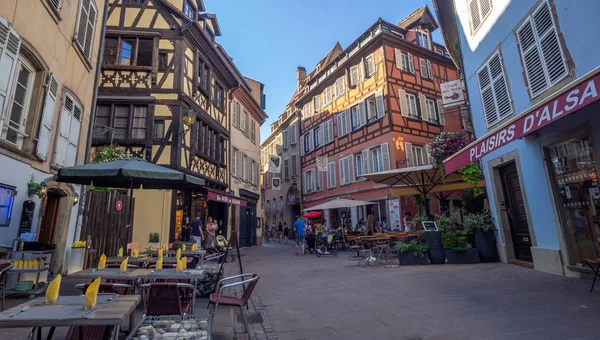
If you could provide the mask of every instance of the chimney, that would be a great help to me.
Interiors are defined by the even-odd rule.
[[[298,66],[297,71],[297,89],[300,89],[301,85],[304,81],[306,78],[306,71],[305,67],[301,66]]]

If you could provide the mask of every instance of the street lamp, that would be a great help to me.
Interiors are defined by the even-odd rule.
[[[196,113],[192,108],[188,108],[188,109],[183,117],[183,122],[186,127],[184,130],[179,133],[179,136],[182,142],[184,142],[185,135],[191,130],[191,125],[192,127],[196,120]]]
[[[42,181],[39,186],[38,193],[39,196],[42,197],[47,194],[47,186],[45,182],[46,181]]]

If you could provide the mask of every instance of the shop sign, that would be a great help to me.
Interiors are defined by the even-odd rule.
[[[207,194],[208,199],[214,201],[223,203],[228,204],[232,204],[242,206],[246,207],[247,203],[246,201],[235,197],[217,193],[210,191],[208,191],[208,196]]]
[[[489,133],[444,161],[444,165],[445,173],[449,174],[473,162],[511,142],[534,132],[600,99],[597,91],[600,87],[600,73],[596,73],[593,77],[581,82],[574,87],[563,91],[560,95],[549,100],[524,114],[520,115],[512,121]]]
[[[442,97],[442,101],[444,108],[462,104],[465,102],[463,86],[461,80],[455,80],[445,83],[441,83],[440,86]]]

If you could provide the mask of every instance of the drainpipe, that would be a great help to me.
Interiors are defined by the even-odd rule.
[[[304,196],[302,191],[304,186],[303,182],[302,165],[302,153],[300,149],[298,154],[299,158],[298,164],[300,168],[298,173],[299,177],[300,188],[299,193],[301,198],[300,201],[300,216],[303,217],[303,204]],[[303,147],[303,141],[301,141],[301,136],[302,116],[298,110],[296,125],[297,123],[298,142],[297,144],[299,148]]]
[[[107,18],[110,0],[105,0],[102,20],[102,24],[96,68],[93,93],[91,104],[90,118],[88,130],[84,160],[84,164],[88,163],[90,159],[91,147],[93,136],[93,129],[96,113],[96,103],[98,95],[98,89],[101,72],[102,59],[104,50],[104,45],[107,23]],[[80,200],[78,208],[78,213],[73,242],[77,239],[77,230],[81,231],[83,215],[83,211],[85,202],[85,186],[82,184],[80,191]]]

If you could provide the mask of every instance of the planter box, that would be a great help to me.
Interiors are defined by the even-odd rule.
[[[479,255],[477,249],[473,248],[465,251],[459,252],[447,250],[445,251],[447,259],[449,264],[469,264],[480,263]]]
[[[442,239],[442,235],[440,231],[427,231],[426,234],[426,244],[429,246],[427,254],[428,253],[429,260],[431,264],[444,264],[446,259],[443,242]]]
[[[425,254],[407,253],[399,253],[399,264],[402,265],[425,265],[429,264],[429,259],[426,253]]]
[[[494,231],[485,231],[478,230],[475,234],[476,247],[478,251],[481,262],[499,262],[499,257],[497,252],[495,235]]]

